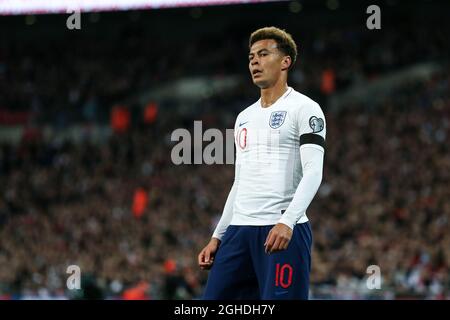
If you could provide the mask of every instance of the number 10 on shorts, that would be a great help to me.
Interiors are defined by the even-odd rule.
[[[281,267],[281,263],[277,263],[276,265],[275,286],[277,287],[281,286],[283,288],[287,288],[291,285],[292,281],[292,277],[293,271],[292,267],[288,264],[283,264]]]

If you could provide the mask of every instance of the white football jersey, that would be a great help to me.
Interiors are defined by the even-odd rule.
[[[300,153],[300,148],[305,146],[317,148],[324,152],[324,147],[326,132],[326,124],[324,115],[318,103],[289,87],[287,91],[273,104],[265,109],[261,105],[261,99],[241,112],[237,117],[234,129],[236,152],[235,175],[236,194],[233,205],[231,225],[273,225],[280,221],[283,213],[288,207],[303,176]],[[296,223],[302,223],[309,220],[304,211]]]

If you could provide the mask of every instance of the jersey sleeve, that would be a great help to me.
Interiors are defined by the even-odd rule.
[[[314,197],[321,183],[322,177],[325,145],[326,127],[325,118],[323,112],[317,103],[311,101],[299,109],[297,121],[300,139],[300,151],[303,176],[295,192],[293,199],[279,221],[293,229],[298,222],[300,218],[306,211]]]
[[[303,148],[304,146],[313,147],[323,151],[325,150],[326,126],[326,122],[324,114],[320,106],[316,102],[312,101],[308,101],[300,108],[297,114],[297,125],[299,133],[300,139],[300,148]]]
[[[236,149],[235,173],[234,181],[228,196],[223,210],[222,215],[213,233],[212,237],[221,240],[227,229],[232,219],[233,214],[233,210],[237,188],[237,184],[239,179],[240,165],[240,159],[237,146]],[[236,135],[238,127],[238,122],[239,116],[238,116],[235,123],[234,130],[234,137],[236,142]]]

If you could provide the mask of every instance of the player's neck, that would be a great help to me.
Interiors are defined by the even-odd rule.
[[[280,82],[276,83],[273,87],[261,89],[261,106],[264,108],[270,107],[272,105],[288,90],[288,86],[286,82],[282,81],[284,82]]]

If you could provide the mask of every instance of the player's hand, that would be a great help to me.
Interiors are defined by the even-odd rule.
[[[211,238],[210,242],[202,249],[198,256],[198,263],[201,269],[204,270],[209,270],[212,266],[214,259],[215,254],[220,244],[220,240],[216,238]]]
[[[267,237],[264,245],[265,247],[265,252],[270,254],[275,252],[280,251],[287,249],[289,243],[292,237],[293,230],[286,225],[282,223],[277,223],[270,231]]]

